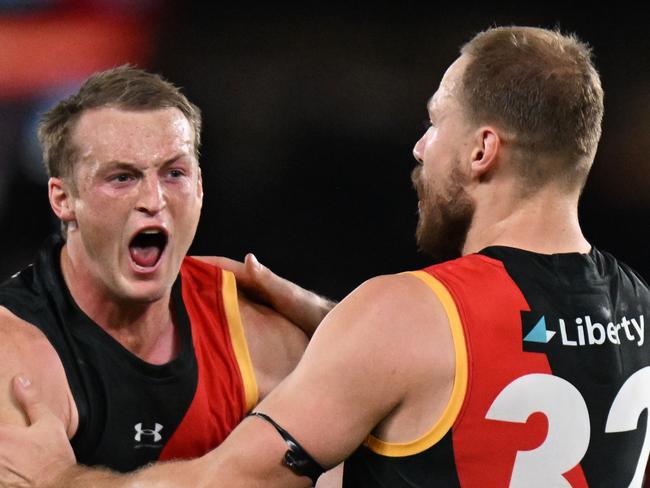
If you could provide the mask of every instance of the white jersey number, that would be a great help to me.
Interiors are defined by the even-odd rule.
[[[540,412],[547,416],[548,424],[548,433],[543,443],[535,449],[528,451],[517,451],[509,488],[528,488],[547,487],[570,488],[570,484],[562,475],[579,464],[587,450],[590,438],[590,420],[587,406],[580,392],[567,380],[548,374],[529,374],[516,379],[502,390],[492,404],[486,415],[487,419],[521,423],[525,423],[531,414]],[[640,413],[650,408],[650,367],[645,367],[629,377],[619,391],[611,407],[605,429],[606,433],[636,430]],[[646,461],[650,450],[648,439],[650,424],[649,420],[643,445],[635,473],[628,488],[641,488]]]

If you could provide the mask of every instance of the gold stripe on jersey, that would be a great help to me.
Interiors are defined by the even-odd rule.
[[[394,443],[383,441],[371,435],[365,440],[365,445],[377,454],[389,457],[403,457],[417,454],[426,450],[441,440],[453,425],[462,407],[465,398],[468,377],[467,354],[464,333],[457,307],[450,293],[442,283],[431,275],[423,271],[406,272],[416,277],[430,287],[442,304],[449,321],[455,350],[455,377],[450,399],[442,415],[429,431],[413,441],[407,442]]]
[[[259,394],[253,367],[243,327],[239,310],[236,280],[233,273],[222,269],[222,292],[224,307],[232,343],[237,362],[241,373],[245,395],[246,412],[250,411],[257,403],[259,399]]]

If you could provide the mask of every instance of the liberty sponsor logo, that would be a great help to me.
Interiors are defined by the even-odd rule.
[[[556,324],[555,330],[548,327],[546,317],[542,316],[528,332],[524,334],[523,340],[527,342],[544,344],[549,343],[556,335],[561,341],[562,345],[573,347],[597,345],[601,345],[607,342],[617,345],[630,341],[640,347],[644,344],[645,330],[645,321],[643,315],[629,319],[624,316],[617,322],[596,321],[590,315],[586,315],[572,319],[558,318]]]
[[[134,427],[136,432],[134,438],[135,441],[140,442],[147,441],[155,443],[162,441],[162,436],[160,433],[164,426],[156,422],[153,429],[143,428],[141,423],[137,423]]]

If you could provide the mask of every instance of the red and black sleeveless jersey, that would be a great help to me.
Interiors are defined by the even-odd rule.
[[[636,273],[607,254],[594,250],[587,254],[542,255],[512,248],[492,247],[472,255],[414,272],[437,295],[446,310],[452,331],[456,356],[455,380],[450,400],[440,420],[425,434],[411,442],[394,444],[370,436],[345,464],[344,487],[461,487],[466,488],[641,487],[650,447],[648,413],[650,405],[650,337],[645,336],[650,315],[650,289]]]
[[[172,289],[171,304],[181,343],[179,355],[164,365],[153,365],[143,361],[124,348],[80,310],[72,298],[61,275],[59,262],[61,238],[52,238],[40,252],[35,263],[0,286],[0,305],[42,330],[60,356],[79,414],[79,427],[71,442],[79,464],[106,466],[121,471],[129,471],[153,461],[197,457],[219,445],[257,401],[258,392],[239,314],[235,279],[231,273],[189,257],[184,260],[180,274]]]

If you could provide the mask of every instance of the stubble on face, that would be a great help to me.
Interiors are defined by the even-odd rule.
[[[411,175],[412,182],[420,202],[419,217],[416,232],[416,240],[419,250],[428,254],[438,261],[454,259],[461,256],[467,236],[475,211],[475,203],[464,187],[465,178],[460,169],[460,161],[454,161],[452,169],[446,181],[434,188],[434,182],[427,181],[422,177],[422,165],[416,166]]]

